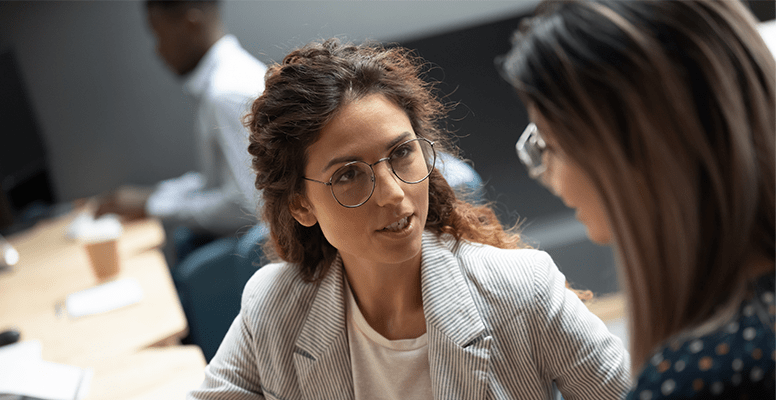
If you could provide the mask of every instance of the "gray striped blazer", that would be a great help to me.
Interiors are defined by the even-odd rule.
[[[421,271],[422,297],[428,334],[430,373],[435,399],[551,399],[554,383],[566,399],[620,399],[630,386],[629,356],[620,339],[612,335],[598,318],[591,314],[575,294],[565,288],[565,278],[546,253],[536,250],[505,250],[463,241],[457,242],[450,236],[425,232],[423,237]],[[188,399],[354,399],[347,333],[343,267],[339,258],[319,284],[304,283],[298,276],[296,267],[287,263],[270,264],[258,270],[244,288],[241,311],[230,328],[217,353],[206,368],[203,386],[189,394]]]

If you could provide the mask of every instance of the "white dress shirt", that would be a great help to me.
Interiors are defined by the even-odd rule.
[[[180,177],[164,181],[158,185],[146,204],[146,213],[162,219],[219,235],[234,234],[237,229],[255,224],[259,196],[254,186],[254,175],[247,150],[248,142],[248,132],[242,121],[251,104],[263,91],[266,66],[244,50],[233,35],[225,35],[211,47],[193,71],[185,78],[184,90],[196,98],[197,103],[194,133],[192,140],[196,141],[198,170],[187,173]]]

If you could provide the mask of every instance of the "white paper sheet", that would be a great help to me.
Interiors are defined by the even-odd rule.
[[[143,289],[137,280],[132,278],[125,278],[93,287],[82,291],[70,294],[66,299],[65,303],[68,314],[72,317],[78,317],[105,312],[140,302],[143,297]]]
[[[92,369],[85,369],[74,366],[43,361],[41,357],[41,346],[40,342],[33,340],[0,347],[0,395],[13,395],[50,400],[66,400],[81,399],[85,397],[88,391],[93,373]]]

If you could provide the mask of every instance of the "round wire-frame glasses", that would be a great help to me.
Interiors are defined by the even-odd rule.
[[[375,186],[375,175],[373,167],[382,162],[387,161],[388,165],[395,176],[404,183],[415,184],[422,182],[430,175],[435,165],[436,156],[434,147],[434,143],[424,138],[417,138],[403,142],[392,150],[388,157],[382,158],[371,164],[361,161],[351,161],[336,170],[327,182],[320,181],[305,177],[303,179],[329,186],[333,197],[342,207],[353,208],[361,206],[369,200],[374,192]]]

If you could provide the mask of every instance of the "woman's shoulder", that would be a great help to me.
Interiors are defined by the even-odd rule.
[[[474,243],[461,239],[452,248],[453,253],[465,269],[476,275],[484,273],[489,275],[495,272],[502,274],[504,278],[516,278],[533,280],[539,278],[541,279],[549,273],[557,269],[550,255],[542,250],[530,248],[505,249],[479,243]]]
[[[455,258],[465,280],[472,286],[479,290],[488,291],[490,296],[503,297],[504,301],[514,302],[521,299],[525,301],[533,301],[538,292],[546,290],[557,279],[566,280],[558,270],[549,254],[541,250],[527,248],[517,249],[503,249],[484,244],[471,242],[463,239],[457,241],[450,235],[443,235],[439,238],[446,248]]]
[[[452,235],[448,234],[439,235],[439,239],[457,258],[466,260],[483,259],[502,265],[505,264],[518,264],[523,263],[544,265],[551,261],[551,257],[544,251],[532,248],[521,248],[507,249],[495,247],[487,244],[472,242],[465,239],[456,240]]]
[[[285,304],[292,304],[301,297],[310,295],[314,289],[314,285],[303,280],[297,265],[285,262],[279,262],[266,265],[258,269],[246,284],[243,292],[242,301],[242,308],[263,308],[271,306],[281,306]]]
[[[687,398],[707,399],[736,397],[741,393],[746,393],[751,398],[774,398],[774,381],[776,354],[773,322],[775,309],[772,282],[769,290],[756,292],[754,296],[742,305],[736,317],[713,332],[700,336],[673,341],[656,352],[642,369],[635,389],[628,399]]]

